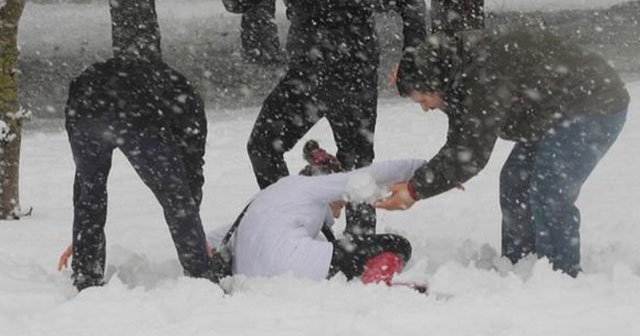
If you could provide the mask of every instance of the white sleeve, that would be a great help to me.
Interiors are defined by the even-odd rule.
[[[371,165],[348,173],[351,175],[361,173],[366,173],[370,174],[378,185],[383,186],[387,186],[398,183],[409,181],[412,177],[415,171],[424,164],[427,162],[425,160],[415,159],[409,159],[405,160],[382,161]]]
[[[393,184],[409,181],[416,170],[427,161],[422,160],[410,159],[408,160],[402,160],[384,161],[346,173],[337,173],[328,175],[307,177],[303,183],[307,193],[311,194],[314,199],[318,201],[331,202],[344,199],[350,179],[356,175],[366,174],[370,175],[378,186],[386,187]]]

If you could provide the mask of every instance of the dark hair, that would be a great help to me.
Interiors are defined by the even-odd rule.
[[[398,67],[396,88],[401,96],[408,96],[414,91],[426,93],[435,92],[446,93],[452,81],[452,73],[454,69],[455,55],[455,44],[452,39],[442,34],[433,34],[424,43],[413,49],[408,49],[404,54]]]
[[[309,163],[298,174],[306,176],[325,175],[344,171],[340,163],[335,156],[331,155],[327,151],[320,147],[317,141],[313,140],[308,140],[303,147],[303,158]]]

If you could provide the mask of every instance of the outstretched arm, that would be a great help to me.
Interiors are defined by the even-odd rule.
[[[465,112],[450,117],[447,141],[437,154],[430,160],[417,169],[409,181],[393,186],[389,198],[376,204],[376,207],[388,210],[401,210],[408,209],[418,200],[435,196],[454,188],[463,188],[462,184],[480,172],[485,166],[489,159],[490,155],[497,140],[497,125],[492,116],[496,113],[480,113],[483,111],[473,111],[473,113]]]
[[[369,175],[376,185],[386,187],[398,183],[407,181],[413,176],[415,171],[426,162],[423,160],[410,160],[403,160],[385,161],[374,163],[369,166],[345,173],[339,173],[321,176],[316,176],[306,177],[300,187],[304,188],[305,192],[317,201],[328,202],[343,200],[346,195],[350,181],[357,175]]]

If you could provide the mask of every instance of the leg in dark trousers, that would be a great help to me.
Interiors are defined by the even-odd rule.
[[[582,186],[597,164],[615,141],[622,128],[626,118],[626,111],[611,115],[600,115],[584,116],[566,120],[552,132],[549,132],[535,144],[516,144],[501,173],[501,204],[503,216],[502,253],[515,263],[525,255],[534,252],[539,257],[547,257],[554,268],[574,277],[580,272],[580,212],[575,204]]]
[[[210,278],[210,261],[206,254],[206,244],[197,205],[188,186],[184,165],[180,158],[178,146],[169,132],[165,133],[155,130],[134,127],[123,121],[109,121],[101,119],[79,120],[69,130],[69,137],[77,169],[74,190],[74,232],[73,236],[74,252],[72,267],[74,271],[74,283],[79,288],[100,284],[104,273],[105,257],[105,243],[104,230],[107,202],[106,183],[111,161],[111,153],[116,146],[120,148],[145,183],[152,191],[164,209],[164,214],[177,250],[179,259],[187,276]]]
[[[288,71],[278,85],[266,99],[253,127],[247,146],[248,152],[259,187],[263,189],[285,176],[290,175],[284,157],[284,153],[290,150],[324,114],[323,108],[319,105],[316,93],[316,84],[308,78],[312,75],[304,71],[293,69]]]
[[[534,230],[536,239],[536,252],[539,257],[547,257],[555,269],[575,277],[581,271],[580,262],[580,239],[579,230],[581,221],[580,212],[575,204],[582,186],[598,163],[616,140],[626,120],[626,111],[611,115],[594,115],[578,117],[568,120],[540,140],[538,145],[530,191]]]
[[[375,65],[368,62],[353,64],[351,69],[340,69],[327,79],[327,88],[325,101],[330,102],[326,115],[331,127],[338,150],[336,156],[345,170],[352,170],[370,165],[374,158],[374,137],[377,115],[377,70]],[[356,235],[366,235],[375,234],[376,224],[376,217],[375,208],[368,204],[361,204],[349,203],[346,208],[346,226],[345,233]]]
[[[512,150],[501,171],[500,180],[500,202],[502,213],[502,255],[507,257],[513,264],[528,254],[535,252],[535,236],[533,230],[533,221],[530,203],[530,186],[534,170],[536,145],[528,143],[517,143]]]
[[[68,129],[69,139],[76,168],[74,183],[74,189],[73,202],[74,206],[73,239],[74,252],[72,262],[74,285],[80,289],[102,284],[105,266],[105,247],[106,241],[104,231],[107,212],[107,179],[111,167],[112,153],[115,146],[101,135],[106,132],[110,132],[106,122],[98,119],[80,121]]]
[[[263,65],[277,65],[283,62],[283,58],[278,35],[278,30],[275,21],[275,0],[264,0],[242,15],[241,26],[241,40],[243,49],[243,53],[245,60]]]
[[[202,99],[189,86],[180,91],[187,92],[183,110],[190,111],[190,115],[181,118],[177,118],[172,124],[171,130],[175,139],[179,141],[179,150],[181,160],[184,164],[188,184],[194,199],[199,207],[202,201],[202,189],[204,182],[204,175],[203,171],[206,142],[208,131],[208,127]]]
[[[375,31],[372,25],[354,26],[349,32],[337,31],[335,36],[317,36],[323,58],[311,57],[302,52],[291,60],[289,71],[266,100],[254,126],[248,145],[249,156],[260,188],[264,188],[289,174],[283,154],[291,149],[319,119],[326,116],[332,129],[338,150],[336,156],[346,171],[370,165],[374,158],[373,144],[377,110],[377,67],[379,58]],[[347,208],[347,223],[346,234],[363,235],[375,233],[376,220],[374,206],[349,204]]]
[[[138,130],[129,130],[123,121],[121,127],[123,131],[120,135],[124,141],[119,142],[119,147],[135,169],[142,180],[151,190],[163,208],[165,218],[177,251],[178,257],[184,269],[185,275],[193,277],[202,277],[211,279],[211,264],[206,252],[206,241],[199,213],[199,207],[189,187],[185,167],[180,157],[180,150],[171,132],[144,129]]]

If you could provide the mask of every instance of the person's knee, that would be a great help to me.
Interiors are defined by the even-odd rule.
[[[389,252],[397,254],[401,256],[405,263],[409,261],[411,257],[412,253],[412,247],[410,243],[406,238],[396,234],[381,234],[376,236],[376,241],[380,246],[384,252]]]
[[[374,153],[372,145],[360,146],[359,148],[345,149],[339,149],[336,156],[342,165],[346,170],[350,170],[365,167],[370,165],[373,161],[374,157]]]

